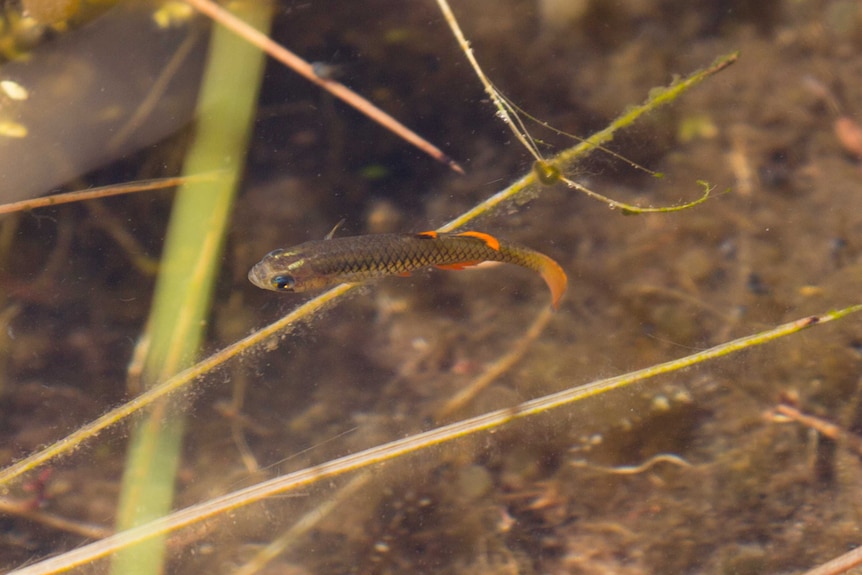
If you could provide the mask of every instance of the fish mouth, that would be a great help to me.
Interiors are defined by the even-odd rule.
[[[262,265],[258,263],[250,269],[247,276],[249,281],[256,286],[262,289],[272,290],[272,289],[266,280],[267,276],[266,271]]]

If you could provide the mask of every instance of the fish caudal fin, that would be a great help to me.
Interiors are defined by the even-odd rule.
[[[568,282],[566,274],[558,263],[549,257],[541,255],[541,261],[538,271],[550,290],[552,298],[552,306],[554,310],[558,309],[560,300],[566,291]]]

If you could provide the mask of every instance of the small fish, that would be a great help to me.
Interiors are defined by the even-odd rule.
[[[268,254],[249,271],[248,278],[253,284],[263,289],[275,291],[300,292],[321,289],[343,283],[353,283],[391,275],[408,275],[415,270],[430,267],[458,270],[487,261],[495,261],[516,264],[538,272],[551,290],[552,305],[556,310],[567,286],[567,275],[554,260],[532,249],[504,241],[482,232],[439,233],[431,231],[417,234],[377,234],[310,241],[288,249],[277,249]]]

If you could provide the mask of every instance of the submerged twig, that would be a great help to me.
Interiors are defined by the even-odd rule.
[[[196,9],[243,38],[250,43],[309,80],[358,110],[379,124],[458,173],[465,173],[460,165],[438,148],[402,124],[397,120],[360,95],[334,80],[318,74],[313,66],[295,54],[209,0],[184,0]]]
[[[437,0],[438,5],[447,23],[478,78],[495,107],[498,115],[511,130],[515,136],[537,161],[544,161],[535,144],[523,128],[519,120],[517,126],[512,117],[512,109],[495,88],[487,77],[476,59],[469,42],[464,35],[449,5],[447,0]]]
[[[837,311],[815,316],[809,316],[757,334],[737,339],[685,357],[619,376],[574,387],[513,406],[457,422],[332,460],[323,464],[293,472],[181,510],[147,524],[119,533],[110,537],[17,571],[18,575],[42,575],[61,572],[106,556],[124,548],[205,520],[267,498],[332,478],[437,445],[500,427],[511,422],[542,413],[664,374],[672,372],[756,346],[862,311],[862,303]]]
[[[645,102],[628,110],[607,127],[574,146],[561,152],[547,162],[559,175],[577,160],[613,139],[615,132],[630,125],[643,115],[673,100],[687,90],[695,86],[710,76],[722,70],[737,60],[739,53],[733,53],[719,58],[707,69],[697,71],[684,79],[676,82],[664,89],[653,89]],[[503,190],[438,229],[441,233],[462,227],[472,220],[526,192],[532,186],[541,182],[535,169],[530,172]],[[622,205],[621,207],[636,211],[638,207]],[[694,202],[705,201],[705,196]]]
[[[15,463],[0,471],[0,486],[12,480],[48,461],[77,448],[85,441],[94,437],[104,430],[162,398],[185,387],[189,383],[243,352],[272,338],[302,320],[313,316],[323,308],[354,287],[346,284],[337,287],[307,302],[279,320],[243,339],[227,347],[143,393],[126,403],[110,411],[49,446],[30,456]]]
[[[534,141],[519,118],[517,108],[508,102],[492,84],[480,66],[449,5],[447,0],[436,1],[459,45],[496,109],[498,117],[507,125],[518,140],[535,159],[534,169],[531,175],[543,185],[552,185],[562,181],[568,186],[606,204],[613,209],[620,209],[625,214],[661,213],[685,210],[704,202],[709,198],[712,188],[706,182],[698,182],[705,190],[699,199],[674,206],[662,207],[641,207],[611,199],[588,188],[564,176],[564,172],[574,159],[586,152],[581,146],[604,149],[603,143],[609,141],[615,131],[627,125],[641,113],[635,107],[619,118],[606,129],[587,139],[581,139],[581,144],[571,150],[580,150],[571,156],[564,152],[547,161],[540,153]],[[674,100],[681,92],[735,62],[739,54],[735,53],[719,59],[709,68],[667,88],[653,90],[646,105],[650,110]]]
[[[801,575],[837,575],[848,572],[855,567],[862,565],[862,547],[858,547],[821,565],[805,572]]]
[[[815,431],[828,438],[845,445],[858,455],[862,455],[862,438],[841,428],[840,426],[815,416],[807,414],[796,408],[786,404],[780,404],[774,408],[774,413],[792,420]]]
[[[575,467],[580,467],[615,475],[634,475],[642,473],[649,470],[656,465],[660,463],[670,463],[682,467],[692,467],[692,464],[687,461],[683,458],[674,454],[663,454],[656,455],[637,465],[615,466],[605,466],[593,464],[587,461],[574,461],[570,464]]]
[[[256,553],[254,557],[235,571],[234,575],[253,575],[261,571],[271,561],[296,545],[297,538],[311,530],[340,506],[344,504],[369,482],[373,475],[366,472],[357,475],[346,485],[320,505],[303,515],[287,530]]]
[[[183,41],[177,50],[172,56],[148,90],[143,100],[123,126],[119,128],[107,144],[108,149],[116,149],[125,142],[130,135],[144,124],[156,108],[157,103],[164,94],[173,79],[180,69],[183,63],[190,54],[201,35],[194,29]]]
[[[523,336],[519,338],[510,351],[498,359],[481,374],[446,402],[436,415],[437,420],[444,419],[461,409],[471,401],[483,390],[515,365],[524,355],[528,350],[530,346],[541,334],[554,314],[551,308],[545,306]]]
[[[81,190],[4,204],[0,204],[0,214],[4,214],[76,202],[146,191],[150,191],[169,188],[192,182],[215,181],[217,173],[190,176],[172,177],[150,180],[146,180],[121,184],[104,186],[87,190]]]
[[[49,528],[66,532],[92,539],[101,539],[113,534],[112,529],[94,524],[70,520],[32,507],[29,502],[18,501],[5,497],[0,497],[0,513],[18,517],[40,524]]]

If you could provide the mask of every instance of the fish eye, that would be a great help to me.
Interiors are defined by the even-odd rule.
[[[279,275],[271,278],[271,284],[276,290],[289,291],[293,290],[295,283],[295,281],[293,277],[289,275]]]

